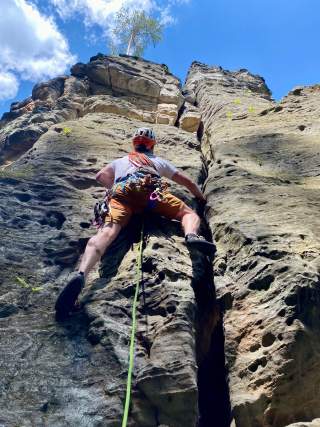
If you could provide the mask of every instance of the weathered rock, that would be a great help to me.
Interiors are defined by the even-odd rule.
[[[178,113],[175,105],[171,104],[159,104],[158,107],[156,119],[156,122],[160,124],[165,124],[174,125],[177,119],[178,115]]]
[[[156,113],[152,111],[146,110],[140,110],[133,104],[123,99],[119,98],[115,101],[114,97],[107,95],[99,95],[95,96],[92,96],[87,99],[84,104],[84,114],[96,112],[110,113],[151,123],[155,123],[156,119]]]
[[[269,92],[262,79],[242,71],[236,73],[195,63],[190,71],[186,87],[194,95],[204,123],[202,150],[207,160],[208,174],[205,189],[208,200],[207,217],[218,248],[215,269],[218,299],[228,296],[227,310],[224,315],[225,347],[228,368],[231,405],[236,427],[281,427],[297,421],[311,420],[320,416],[320,391],[318,386],[320,379],[320,336],[319,239],[320,225],[318,213],[320,205],[318,190],[319,158],[319,132],[318,119],[320,106],[317,86],[296,89],[277,105],[269,99]]]
[[[179,127],[184,130],[190,132],[194,133],[198,131],[201,121],[201,115],[198,109],[198,108],[187,102],[186,102],[182,113],[179,122]]]
[[[208,201],[205,213],[217,246],[217,255],[213,263],[222,328],[215,300],[210,260],[199,253],[188,253],[178,224],[160,218],[144,221],[147,238],[144,254],[143,286],[139,297],[137,343],[129,425],[143,427],[159,426],[166,427],[271,427],[318,426],[320,413],[320,365],[319,220],[319,85],[294,88],[279,104],[273,101],[263,79],[244,70],[233,72],[193,62],[182,93],[178,81],[164,66],[129,57],[108,57],[100,54],[90,59],[90,64],[76,64],[72,69],[72,76],[54,79],[35,88],[33,100],[12,104],[11,112],[3,117],[0,128],[0,149],[2,162],[11,164],[0,169],[1,285],[0,295],[1,351],[0,424],[6,426],[120,426],[125,392],[132,305],[135,280],[136,246],[139,236],[139,222],[136,218],[122,233],[104,257],[99,274],[95,270],[82,297],[80,309],[68,323],[57,325],[53,318],[54,301],[68,274],[76,265],[87,240],[94,232],[90,228],[91,206],[104,193],[94,179],[96,172],[110,160],[122,156],[130,150],[130,139],[135,128],[153,123],[158,139],[157,153],[170,160],[204,185]],[[172,191],[195,207],[188,193],[174,185]],[[224,383],[226,361],[231,403]],[[207,176],[201,162],[203,155]]]
[[[170,83],[170,81],[161,89],[160,96],[160,102],[166,104],[173,104],[177,106],[178,110],[179,110],[182,105],[184,101],[184,99],[181,93],[180,89],[177,85],[177,81],[175,80]]]
[[[118,113],[92,113],[87,110],[83,118],[54,125],[34,143],[33,147],[11,165],[0,171],[1,188],[1,234],[4,247],[0,250],[1,276],[0,318],[1,328],[1,365],[0,424],[9,427],[16,425],[31,426],[120,426],[125,394],[131,319],[131,308],[134,290],[136,252],[128,251],[134,238],[127,229],[106,255],[101,271],[102,278],[93,280],[82,298],[83,309],[65,324],[58,325],[53,318],[54,301],[68,274],[75,266],[87,240],[95,231],[89,229],[92,205],[103,193],[94,178],[97,171],[107,162],[129,151],[134,129],[146,124],[121,114],[125,100],[120,100]],[[211,306],[199,313],[194,292],[208,287],[212,304],[214,295],[210,280],[202,266],[209,262],[197,252],[192,263],[178,224],[159,219],[145,224],[148,238],[144,254],[144,285],[139,302],[137,340],[130,425],[142,427],[162,424],[172,427],[195,426],[198,419],[197,355],[196,342],[201,341],[204,328],[209,341],[202,347],[206,351],[215,322],[215,313]],[[199,154],[199,143],[195,137],[172,126],[154,125],[159,142],[157,152],[197,179],[201,177],[201,162]],[[174,192],[191,204],[190,195],[175,187]],[[85,108],[93,107],[95,100],[88,98]],[[68,135],[61,132],[65,128],[69,129]],[[203,327],[210,319],[210,327]],[[189,154],[181,157],[181,151]],[[133,223],[130,230],[136,230]]]
[[[111,57],[100,54],[92,58],[88,65],[79,63],[71,68],[72,75],[59,77],[37,85],[33,89],[32,97],[20,103],[12,104],[10,113],[5,113],[0,123],[0,163],[5,163],[14,160],[32,146],[39,136],[48,130],[51,125],[67,120],[72,120],[82,116],[88,112],[109,112],[151,123],[157,123],[175,125],[179,110],[182,105],[184,98],[181,92],[179,80],[168,72],[164,66],[128,57]],[[93,102],[92,95],[96,97]],[[25,142],[20,144],[22,138]]]
[[[60,77],[50,80],[47,82],[38,84],[33,88],[32,93],[32,98],[34,101],[39,100],[49,102],[47,103],[52,104],[64,93],[64,83],[67,78],[66,76]]]

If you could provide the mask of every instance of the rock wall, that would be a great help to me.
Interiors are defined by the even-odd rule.
[[[153,63],[143,60],[137,60],[131,57],[112,57],[99,54],[90,59],[88,64],[77,63],[71,69],[71,76],[61,76],[35,86],[32,92],[32,96],[21,102],[12,103],[10,112],[4,114],[0,122],[0,159],[2,163],[14,160],[30,149],[35,142],[43,134],[54,124],[67,120],[73,120],[94,112],[101,113],[110,113],[150,123],[168,124],[174,125],[177,121],[180,110],[184,105],[185,100],[181,92],[179,80],[169,72],[167,66]],[[200,122],[200,116],[195,108],[188,112],[185,110],[180,128],[192,132],[196,132]],[[116,97],[118,102],[113,102]]]
[[[53,309],[56,296],[64,284],[69,272],[74,269],[88,239],[96,231],[89,228],[93,205],[103,194],[103,190],[94,179],[96,172],[108,162],[129,152],[134,129],[152,122],[158,139],[157,153],[169,159],[200,183],[204,180],[199,143],[196,135],[173,126],[184,99],[177,79],[168,73],[163,66],[133,59],[98,57],[86,65],[78,64],[72,68],[73,76],[54,79],[33,89],[32,99],[12,106],[12,111],[2,118],[1,219],[1,239],[4,243],[0,253],[1,275],[0,316],[1,330],[1,365],[0,424],[6,426],[120,426],[122,418],[128,362],[132,304],[136,278],[136,249],[131,247],[139,234],[139,222],[136,218],[106,254],[100,270],[101,278],[95,271],[81,299],[79,310],[67,323],[55,323]],[[137,341],[131,410],[129,426],[195,426],[199,420],[197,376],[199,364],[209,350],[211,333],[216,321],[211,269],[208,259],[199,253],[189,255],[179,224],[159,218],[146,219],[146,246],[144,251],[143,284],[139,299]],[[178,187],[171,190],[196,208],[189,194]]]
[[[279,103],[273,102],[262,78],[252,75],[246,70],[231,72],[193,62],[184,91],[196,103],[203,117],[202,137],[202,149],[208,169],[208,177],[204,185],[208,201],[206,213],[217,247],[214,269],[217,295],[225,309],[224,322],[226,360],[228,365],[231,406],[233,414],[233,426],[240,427],[274,426],[281,427],[297,421],[309,421],[320,416],[319,361],[320,340],[319,239],[320,225],[318,213],[320,205],[319,190],[319,174],[320,156],[318,116],[319,112],[319,87],[296,88]]]
[[[76,311],[70,320],[62,324],[55,323],[53,309],[55,299],[70,272],[76,267],[87,240],[96,231],[89,227],[92,207],[104,192],[94,179],[97,171],[108,162],[130,151],[130,139],[135,128],[152,124],[158,138],[157,154],[170,160],[202,185],[208,200],[202,232],[216,241],[217,253],[213,262],[198,252],[188,252],[178,223],[155,217],[145,219],[146,242],[144,251],[143,280],[139,297],[137,343],[129,425],[143,427],[270,427],[317,426],[320,415],[319,358],[319,206],[319,86],[297,87],[279,103],[275,103],[263,79],[243,69],[233,72],[193,62],[184,88],[165,66],[129,57],[109,57],[99,54],[87,64],[77,64],[71,68],[71,76],[62,76],[35,86],[31,97],[13,105],[0,121],[1,241],[0,307],[1,347],[0,425],[7,426],[121,426],[127,374],[132,301],[135,287],[137,247],[141,222],[135,217],[104,256],[99,272],[93,272]],[[172,191],[201,213],[191,195],[174,185]]]

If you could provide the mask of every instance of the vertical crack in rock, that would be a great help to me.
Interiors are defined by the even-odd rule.
[[[199,420],[199,427],[229,427],[231,418],[230,415],[230,406],[225,365],[224,349],[223,320],[221,312],[216,299],[211,261],[206,257],[198,255],[196,264],[194,261],[194,270],[196,273],[194,276],[193,287],[196,295],[198,315],[197,340],[197,357],[199,369],[198,374],[199,406],[200,417]]]
[[[195,257],[191,255],[193,260],[194,271],[197,272],[194,276],[193,285],[197,302],[198,317],[197,338],[197,357],[199,369],[198,374],[199,406],[199,427],[229,427],[231,420],[231,413],[229,391],[227,383],[227,377],[224,346],[223,317],[223,300],[217,301],[212,264],[212,260],[208,257],[202,255]],[[202,219],[202,234],[210,241],[212,241],[212,234],[203,211],[197,211]],[[203,188],[208,177],[207,160],[202,156],[202,165],[199,183]]]
[[[229,391],[227,383],[227,376],[224,346],[223,318],[221,318],[213,330],[211,337],[211,342],[208,350],[202,361],[199,364],[198,384],[199,392],[199,408],[200,414],[199,427],[229,427],[231,420],[231,412]]]

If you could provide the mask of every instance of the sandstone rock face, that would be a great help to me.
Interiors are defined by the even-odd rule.
[[[199,252],[188,253],[179,224],[157,217],[146,216],[143,279],[139,296],[134,376],[129,426],[141,427],[318,427],[320,414],[320,365],[319,220],[319,86],[296,87],[279,103],[274,102],[263,79],[243,69],[233,72],[195,62],[191,66],[184,89],[165,66],[129,57],[109,57],[99,54],[88,63],[72,66],[72,76],[61,76],[35,87],[30,98],[13,105],[0,122],[1,239],[0,310],[1,335],[0,344],[0,425],[6,427],[121,426],[127,376],[132,304],[136,278],[136,262],[141,220],[135,217],[104,256],[99,271],[94,271],[80,300],[79,308],[68,322],[57,324],[53,316],[54,301],[70,273],[77,265],[88,238],[96,232],[90,226],[93,204],[104,194],[94,175],[106,163],[130,152],[130,140],[136,127],[152,125],[158,137],[157,153],[169,160],[203,186],[208,200],[202,232],[212,234],[218,248],[214,262]],[[196,209],[200,209],[190,195],[180,187],[173,185],[172,191]],[[224,384],[226,364],[229,392]]]
[[[206,216],[217,245],[217,254],[214,267],[217,296],[225,303],[224,325],[226,358],[228,370],[231,405],[234,419],[232,425],[238,427],[282,427],[298,421],[310,421],[320,416],[320,358],[320,308],[319,267],[320,231],[319,212],[320,202],[318,177],[320,164],[319,137],[319,87],[296,88],[277,105],[272,101],[263,80],[258,76],[250,75],[247,71],[229,72],[220,68],[194,63],[190,70],[185,90],[189,99],[194,99],[202,115],[203,123],[202,149],[208,169],[208,177],[205,183],[205,190],[208,200]],[[315,425],[300,423],[293,425]]]
[[[33,146],[40,136],[46,132],[52,125],[63,121],[76,119],[88,113],[95,112],[103,112],[117,114],[151,123],[175,125],[180,110],[184,102],[184,97],[181,92],[179,80],[169,73],[166,66],[128,57],[111,57],[99,54],[91,59],[87,65],[79,63],[71,68],[72,76],[61,76],[44,83],[39,84],[34,87],[31,97],[20,103],[13,103],[10,112],[4,114],[0,123],[0,162],[10,162],[16,159]],[[182,128],[188,130],[188,126]]]
[[[197,107],[196,107],[188,102],[186,102],[182,113],[180,119],[180,128],[186,131],[195,133],[198,131],[201,121],[201,115]]]
[[[132,304],[135,286],[137,249],[130,246],[139,239],[139,222],[136,218],[105,255],[99,275],[95,271],[81,299],[81,308],[70,320],[62,324],[55,323],[53,310],[55,299],[64,284],[69,272],[75,268],[88,238],[96,232],[90,226],[93,205],[104,193],[95,180],[95,174],[107,163],[130,152],[132,134],[136,128],[157,121],[157,102],[177,102],[176,95],[161,95],[161,81],[150,77],[161,73],[162,67],[142,61],[118,59],[117,67],[122,70],[116,84],[123,92],[122,97],[107,95],[90,95],[90,78],[100,85],[109,85],[108,74],[99,61],[89,67],[77,65],[73,70],[75,76],[38,85],[33,92],[34,102],[53,104],[52,109],[37,115],[29,111],[3,125],[1,130],[6,142],[2,147],[3,159],[13,160],[13,145],[17,145],[15,161],[1,167],[1,234],[3,245],[0,251],[1,277],[0,311],[1,333],[0,347],[1,365],[0,424],[6,426],[121,426],[127,376]],[[144,251],[143,282],[139,298],[137,340],[129,425],[143,427],[164,425],[172,427],[196,426],[199,420],[197,376],[199,367],[209,349],[211,334],[217,320],[214,308],[214,291],[208,258],[197,252],[189,256],[179,224],[159,218],[145,220],[146,244]],[[173,126],[156,124],[154,128],[158,138],[157,153],[166,158],[200,182],[203,176],[199,142],[195,136]],[[30,149],[20,147],[36,116],[44,127],[35,136]],[[196,208],[188,192],[173,186],[172,191]],[[133,64],[150,69],[150,75],[135,78]],[[16,132],[22,132],[21,141],[7,142]],[[73,104],[81,104],[81,115],[68,108]],[[164,74],[162,85],[169,78],[171,86],[174,78]],[[142,96],[145,90],[149,91],[147,100]],[[152,93],[150,87],[159,88]],[[111,81],[116,75],[110,72]]]

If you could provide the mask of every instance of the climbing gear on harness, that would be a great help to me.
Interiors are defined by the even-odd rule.
[[[156,144],[156,140],[155,135],[152,129],[146,128],[140,128],[138,129],[137,129],[133,137],[133,142],[134,146],[142,145],[146,147],[146,149],[151,150],[154,146]]]
[[[109,207],[108,200],[104,199],[106,200],[96,202],[95,206],[94,207],[94,218],[91,222],[96,228],[100,228],[104,223],[105,218],[109,212]]]
[[[194,233],[190,233],[185,236],[186,245],[187,244],[190,248],[194,248],[204,252],[208,255],[212,255],[216,252],[216,248],[214,244],[214,243],[207,241],[205,238]]]
[[[170,185],[168,182],[162,180],[160,176],[149,172],[149,171],[143,168],[139,168],[138,170],[133,173],[119,179],[116,182],[112,188],[112,192],[114,195],[119,188],[124,194],[129,190],[135,190],[139,191],[148,190],[151,192],[150,196],[150,200],[163,200],[165,196],[164,194],[167,190]]]
[[[162,180],[160,176],[155,173],[150,172],[149,168],[138,168],[135,172],[117,180],[111,189],[107,191],[104,200],[97,202],[94,207],[94,217],[91,221],[91,224],[98,228],[104,227],[106,215],[111,215],[110,202],[113,197],[116,197],[119,192],[125,194],[131,192],[129,191],[149,192],[149,200],[146,210],[155,208],[158,201],[162,201],[166,198],[166,193],[170,185],[168,182]]]
[[[109,202],[111,198],[113,193],[111,189],[107,189],[105,195],[104,199],[101,201],[96,202],[94,206],[94,217],[91,221],[91,224],[97,228],[99,228],[103,226],[106,217],[110,211],[109,204]]]
[[[165,197],[161,188],[157,187],[151,194],[150,196],[150,200],[153,201],[157,200],[160,201],[164,200],[164,196]]]
[[[136,284],[134,297],[132,309],[132,323],[130,344],[129,357],[129,362],[127,379],[126,396],[124,408],[124,412],[122,422],[122,427],[126,427],[127,425],[130,403],[132,381],[132,377],[134,365],[135,340],[136,324],[137,323],[136,316],[138,297],[140,284],[142,280],[142,266],[143,254],[144,232],[144,223],[142,223],[140,236],[140,240],[138,248],[138,254],[136,266]]]
[[[85,280],[83,272],[78,272],[73,275],[67,284],[59,295],[55,305],[56,315],[56,320],[59,321],[65,320],[69,315],[70,311],[74,308],[75,303],[79,295],[85,284]]]

